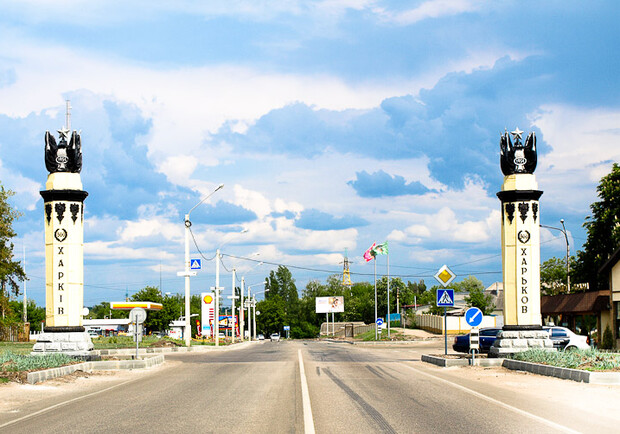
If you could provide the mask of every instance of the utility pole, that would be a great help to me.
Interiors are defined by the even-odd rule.
[[[244,340],[245,323],[244,318],[245,305],[244,301],[245,283],[245,277],[242,277],[241,281],[240,294],[240,306],[239,310],[240,320],[240,337],[242,343]]]
[[[23,323],[27,323],[27,305],[26,284],[26,279],[24,279],[23,284]],[[23,247],[23,270],[25,274],[26,272],[26,261],[25,244]]]
[[[235,313],[235,276],[236,270],[234,267],[232,270],[232,291],[231,298],[232,306],[231,313],[232,317],[231,336],[231,343],[235,343],[235,332],[236,328]]]
[[[215,325],[214,329],[215,337],[215,347],[219,346],[219,298],[220,284],[219,280],[220,269],[219,264],[220,266],[220,252],[219,247],[216,252],[216,274],[215,297]]]

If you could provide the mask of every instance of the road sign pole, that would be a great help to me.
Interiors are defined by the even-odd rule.
[[[446,357],[447,355],[447,309],[448,308],[444,307],[444,336],[445,352]]]

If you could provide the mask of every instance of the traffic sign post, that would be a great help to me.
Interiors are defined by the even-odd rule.
[[[434,276],[437,281],[445,288],[443,289],[437,289],[437,307],[444,307],[444,337],[445,355],[447,355],[447,307],[451,307],[454,306],[454,289],[444,289],[455,279],[456,275],[449,269],[447,265],[443,265]]]
[[[283,328],[285,332],[286,330],[286,338],[289,339],[290,327],[291,326],[284,326]]]
[[[134,340],[136,343],[136,361],[139,356],[139,343],[142,339],[142,324],[145,320],[147,316],[146,310],[140,307],[135,307],[130,312],[130,320],[134,326]]]
[[[470,331],[470,351],[472,355],[472,359],[471,360],[472,366],[475,366],[475,353],[480,351],[479,350],[479,328],[477,327],[473,327]]]
[[[482,311],[479,308],[475,307],[471,307],[466,311],[465,316],[466,322],[472,327],[478,327],[482,323],[483,315]]]
[[[376,321],[376,326],[379,337],[379,340],[381,336],[382,327],[384,323],[384,320],[381,318],[377,318]]]

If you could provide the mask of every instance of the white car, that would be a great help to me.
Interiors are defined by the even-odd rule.
[[[273,341],[278,341],[280,340],[280,336],[279,333],[274,333],[270,335],[270,340]]]
[[[589,341],[589,337],[576,334],[567,328],[563,327],[553,326],[548,327],[546,326],[542,329],[549,331],[551,340],[553,341],[554,347],[559,350],[584,349],[590,349]]]
[[[263,334],[258,334],[257,338],[260,342],[260,340],[264,340],[265,338]]]

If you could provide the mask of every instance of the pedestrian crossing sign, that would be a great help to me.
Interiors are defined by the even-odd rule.
[[[200,270],[201,268],[201,259],[191,259],[190,264],[190,269],[195,270]]]
[[[454,289],[437,289],[437,307],[454,307]]]

